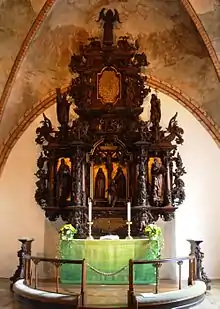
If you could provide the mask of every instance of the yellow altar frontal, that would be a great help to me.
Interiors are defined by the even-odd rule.
[[[66,259],[83,259],[85,258],[87,266],[87,284],[128,284],[128,267],[129,259],[140,260],[150,260],[158,258],[159,250],[158,240],[137,239],[125,240],[127,239],[115,240],[88,240],[62,240],[60,243],[60,250],[61,258]],[[150,264],[148,265],[135,265],[134,274],[135,284],[150,284],[155,283],[155,268]],[[80,283],[81,273],[80,265],[74,265],[66,264],[61,267],[61,271],[60,278],[62,283],[72,283],[76,284]]]

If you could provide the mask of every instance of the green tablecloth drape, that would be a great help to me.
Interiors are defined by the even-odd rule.
[[[159,249],[157,240],[138,239],[126,240],[88,240],[62,240],[60,243],[60,254],[62,259],[81,259],[85,258],[87,265],[87,284],[128,284],[128,265],[129,259],[146,260],[156,259],[158,257]],[[152,265],[143,265],[134,265],[134,274],[135,284],[150,284],[155,283],[155,269]],[[81,265],[76,265],[66,264],[61,267],[60,279],[62,283],[66,283],[79,284],[81,276]]]

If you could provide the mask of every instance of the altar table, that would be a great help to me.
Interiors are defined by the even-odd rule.
[[[128,284],[128,267],[129,259],[144,260],[150,260],[158,258],[159,248],[157,240],[138,239],[126,240],[88,240],[62,240],[60,243],[60,257],[64,259],[85,259],[87,266],[87,284]],[[145,265],[134,265],[134,276],[135,284],[150,284],[155,283],[155,269],[151,264]],[[81,266],[77,265],[65,264],[67,265],[62,265],[60,273],[60,279],[62,283],[66,283],[79,284],[81,277]]]

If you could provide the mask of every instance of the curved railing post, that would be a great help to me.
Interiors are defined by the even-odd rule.
[[[29,255],[25,255],[24,258],[24,276],[25,284],[28,284],[26,285],[30,284],[31,272],[31,257]]]
[[[178,277],[178,287],[180,291],[182,287],[182,267],[183,261],[181,260],[179,261],[177,261],[178,269],[179,276]]]
[[[203,240],[199,240],[187,239],[187,240],[190,244],[190,255],[192,255],[192,253],[195,257],[195,262],[194,266],[195,268],[194,277],[196,280],[200,280],[204,282],[205,282],[207,290],[211,290],[211,281],[208,277],[204,270],[203,264],[204,254],[201,250],[200,244],[204,241]]]
[[[162,265],[162,263],[158,262],[154,263],[153,262],[153,266],[154,266],[156,270],[156,275],[155,273],[156,278],[155,293],[155,294],[159,294],[158,293],[159,288],[158,290],[159,287],[159,278],[160,280],[159,275],[159,269]]]
[[[133,261],[131,258],[129,261],[129,274],[128,278],[129,282],[128,299],[128,308],[133,308],[134,292],[134,282],[133,265]]]
[[[56,289],[56,293],[59,293],[59,273],[60,267],[62,263],[59,259],[56,259],[53,264],[54,264],[55,268],[55,273]]]
[[[34,288],[37,289],[38,277],[38,264],[40,263],[41,259],[36,257],[32,258],[32,260],[34,264],[34,281],[35,279],[34,284]]]
[[[19,251],[18,250],[17,255],[19,259],[19,265],[18,265],[16,270],[12,277],[10,278],[11,284],[11,290],[13,286],[13,285],[17,280],[22,279],[25,277],[24,270],[24,266],[25,262],[24,257],[26,255],[31,255],[31,251],[32,243],[34,240],[33,238],[19,238],[21,239],[17,239],[21,242],[21,247]]]
[[[85,298],[86,282],[86,263],[84,258],[82,261],[82,267],[81,272],[82,270],[81,278],[82,276],[81,285],[81,304],[82,308],[84,306]]]
[[[189,274],[188,281],[188,285],[193,285],[193,281],[195,280],[195,259],[194,255],[190,254],[192,255],[189,255]]]

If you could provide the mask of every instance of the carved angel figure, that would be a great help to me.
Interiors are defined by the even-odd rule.
[[[118,11],[115,8],[114,12],[114,14],[112,10],[109,9],[105,14],[105,8],[103,8],[100,13],[97,22],[101,21],[101,19],[104,23],[103,27],[104,29],[103,40],[103,44],[106,45],[113,45],[113,27],[116,22],[120,22]]]
[[[40,122],[41,126],[36,129],[37,138],[35,139],[36,143],[42,145],[45,141],[49,142],[54,137],[50,134],[54,132],[53,131],[52,125],[50,119],[46,117],[46,116],[43,112],[43,116],[44,120]]]
[[[170,134],[164,139],[167,141],[171,141],[175,139],[177,144],[181,144],[185,141],[184,140],[182,136],[184,132],[184,130],[180,127],[179,127],[176,119],[178,114],[177,112],[170,120],[167,130]]]

